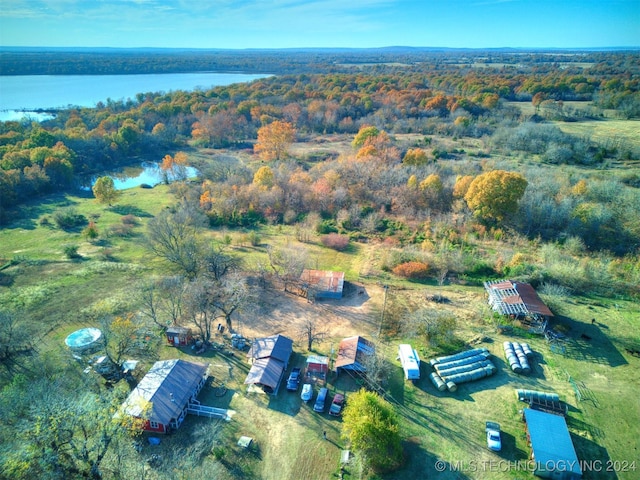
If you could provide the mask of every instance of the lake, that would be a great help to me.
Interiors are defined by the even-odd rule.
[[[158,162],[142,162],[139,166],[131,167],[126,167],[113,172],[105,172],[99,176],[109,176],[113,179],[116,190],[122,190],[139,186],[144,184],[154,186],[162,182],[164,179],[163,173]],[[187,178],[191,178],[197,176],[198,172],[195,168],[187,166],[185,170]],[[98,176],[92,176],[81,188],[88,191],[98,178]]]
[[[156,92],[167,92],[179,90],[189,91],[199,89],[205,90],[213,87],[247,82],[271,76],[264,74],[220,73],[183,73],[177,74],[98,75],[40,75],[18,76],[0,76],[0,121],[19,120],[25,116],[34,120],[41,121],[51,116],[34,110],[65,108],[69,106],[93,107],[99,102],[106,102],[107,98],[116,101],[130,98],[134,100],[137,93]]]

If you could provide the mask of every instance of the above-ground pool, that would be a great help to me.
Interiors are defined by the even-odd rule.
[[[102,334],[99,329],[90,327],[78,330],[67,336],[64,343],[73,350],[84,350],[92,347],[101,338]]]

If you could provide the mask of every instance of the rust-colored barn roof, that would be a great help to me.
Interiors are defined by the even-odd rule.
[[[344,284],[344,280],[345,276],[344,272],[316,270],[310,269],[304,269],[300,278],[302,282],[315,289],[321,294],[323,292],[342,295]]]
[[[359,336],[354,336],[342,340],[339,345],[335,368],[349,368],[365,372],[366,368],[363,364],[364,356],[372,354],[375,352],[375,346],[368,340]]]
[[[489,295],[489,304],[498,312],[504,314],[524,314],[535,314],[547,317],[553,317],[554,315],[538,295],[535,290],[531,285],[526,283],[508,280],[493,282],[485,282],[485,287]]]

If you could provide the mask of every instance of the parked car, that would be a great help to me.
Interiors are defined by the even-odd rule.
[[[312,399],[313,395],[313,388],[311,384],[304,384],[302,388],[301,397],[301,398],[305,403],[310,401]]]
[[[296,391],[298,388],[300,382],[301,370],[299,367],[294,367],[296,368],[293,368],[288,378],[287,383],[287,390],[290,391]]]
[[[341,414],[345,399],[344,395],[336,393],[333,398],[332,402],[330,406],[329,413],[331,415],[337,416],[341,415]]]
[[[488,448],[493,451],[501,451],[501,441],[500,424],[493,422],[486,422],[486,426],[487,442]]]
[[[326,400],[328,394],[328,390],[326,387],[322,387],[324,388],[321,388],[316,399],[314,406],[314,411],[319,412],[324,412]]]

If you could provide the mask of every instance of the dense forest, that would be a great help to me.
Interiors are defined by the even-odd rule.
[[[11,207],[32,197],[76,186],[81,178],[146,158],[159,159],[168,152],[198,147],[241,149],[251,148],[259,129],[277,120],[291,124],[300,142],[322,134],[356,134],[362,126],[372,125],[382,133],[368,152],[357,152],[355,158],[328,153],[324,157],[282,161],[274,166],[275,184],[268,192],[252,189],[253,171],[220,171],[216,166],[202,166],[203,188],[209,196],[229,199],[229,188],[238,189],[233,201],[220,202],[209,209],[212,224],[242,224],[290,221],[295,217],[317,211],[330,222],[340,223],[338,216],[357,211],[383,212],[420,219],[450,214],[456,210],[455,177],[479,174],[477,159],[525,158],[529,187],[510,226],[526,236],[548,240],[577,236],[591,249],[607,249],[621,256],[636,250],[640,236],[633,212],[638,211],[637,174],[621,172],[615,177],[587,182],[579,173],[563,178],[550,178],[538,166],[567,164],[604,168],[612,162],[639,160],[640,153],[634,146],[613,138],[601,142],[565,133],[554,123],[601,118],[606,108],[619,118],[640,117],[640,63],[636,53],[585,53],[572,55],[458,52],[454,55],[408,51],[403,54],[379,52],[378,62],[393,54],[396,64],[367,64],[374,53],[359,55],[360,66],[347,73],[312,73],[274,76],[249,83],[188,92],[163,93],[143,92],[132,98],[101,103],[95,108],[81,108],[59,111],[54,119],[40,123],[8,122],[0,123],[0,222],[12,219]],[[259,55],[269,66],[293,57],[312,72],[319,57],[328,65],[350,61],[350,53],[322,52],[287,55],[278,52]],[[437,192],[416,194],[410,187],[412,178],[422,179],[436,174],[442,185]],[[471,149],[454,148],[443,139],[468,139]],[[535,112],[525,116],[513,101],[531,104]],[[118,55],[107,53],[106,69],[120,63]],[[423,136],[411,142],[394,138],[405,133]],[[238,62],[253,58],[255,52],[230,56]],[[131,54],[132,64],[148,59],[155,64],[164,63]],[[189,54],[174,56],[192,66]],[[414,148],[425,154],[411,161]],[[51,53],[63,61],[65,53]],[[17,56],[27,65],[29,56]]]

